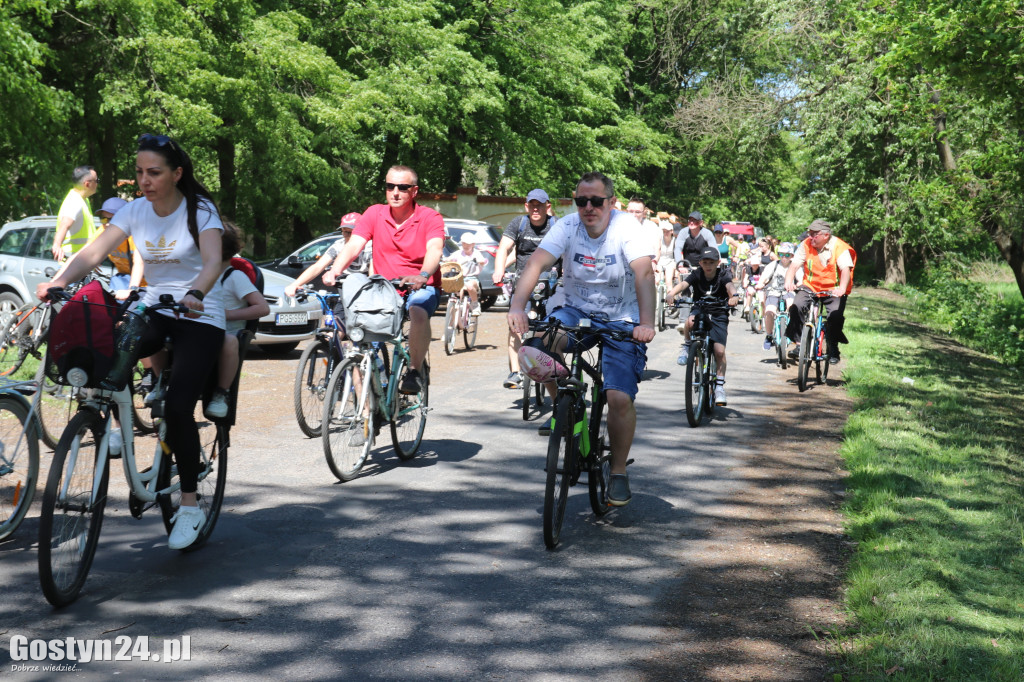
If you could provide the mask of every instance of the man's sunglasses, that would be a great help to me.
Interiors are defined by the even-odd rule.
[[[385,187],[387,191],[392,191],[396,189],[402,192],[407,192],[411,189],[417,185],[413,184],[399,184],[386,182]]]
[[[588,202],[595,208],[601,208],[606,200],[611,197],[594,196],[596,197],[577,197],[574,199],[576,206],[582,208],[586,206]]]

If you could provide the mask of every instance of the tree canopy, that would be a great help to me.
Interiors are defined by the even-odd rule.
[[[9,0],[0,6],[0,174],[0,217],[55,211],[75,165],[92,164],[99,170],[102,197],[114,193],[118,179],[132,179],[135,137],[144,131],[173,134],[193,156],[199,176],[214,190],[224,212],[250,234],[256,256],[283,250],[335,225],[338,215],[379,201],[383,172],[396,162],[417,168],[424,191],[451,191],[466,185],[494,195],[520,195],[539,185],[555,196],[568,196],[581,173],[598,169],[614,177],[621,199],[637,194],[653,209],[685,214],[698,208],[711,220],[749,220],[786,239],[796,236],[814,216],[830,219],[840,233],[877,254],[880,276],[897,281],[930,260],[1000,254],[1024,285],[1024,244],[1021,232],[1024,14],[1012,0],[839,0],[833,3],[783,0],[418,0],[319,3],[306,0]]]

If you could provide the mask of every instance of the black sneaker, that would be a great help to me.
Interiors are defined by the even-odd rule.
[[[615,506],[623,506],[629,503],[631,499],[631,494],[629,486],[628,475],[624,474],[611,474],[609,478],[609,482],[607,494],[607,500],[610,505]]]
[[[828,361],[832,365],[836,365],[840,362],[840,358],[839,354],[835,354],[831,356],[830,356]]]
[[[399,387],[399,393],[406,395],[417,395],[422,389],[422,382],[420,374],[418,370],[410,368],[407,371]]]
[[[795,360],[798,359],[800,354],[799,348],[798,346],[788,351],[788,357]]]
[[[551,426],[552,419],[550,418],[544,420],[538,428],[538,435],[543,436],[550,436],[552,431]]]

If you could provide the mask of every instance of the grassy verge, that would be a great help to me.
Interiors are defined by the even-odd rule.
[[[1020,680],[1024,675],[1024,470],[1022,448],[1024,397],[1020,372],[961,346],[910,321],[916,317],[908,300],[887,291],[860,290],[848,308],[847,330],[851,343],[845,352],[847,388],[858,404],[845,429],[842,452],[848,471],[847,533],[858,543],[847,577],[847,603],[856,623],[837,638],[846,679],[889,679]]]

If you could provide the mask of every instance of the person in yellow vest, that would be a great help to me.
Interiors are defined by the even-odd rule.
[[[58,213],[57,227],[51,249],[54,259],[59,262],[81,250],[99,231],[94,222],[91,208],[88,200],[98,189],[98,175],[92,166],[78,166],[72,173],[73,186],[63,201]]]
[[[840,357],[838,344],[848,342],[843,332],[844,312],[848,295],[852,290],[853,274],[856,263],[856,252],[851,246],[833,235],[829,223],[818,218],[808,226],[808,237],[800,244],[786,273],[784,289],[790,292],[796,291],[796,296],[789,310],[790,318],[785,334],[790,339],[799,339],[803,325],[816,294],[824,294],[828,314],[825,327],[826,340],[830,364],[838,364]],[[803,272],[803,281],[798,287],[795,282],[797,272]],[[791,357],[800,351],[796,349],[789,352]]]

